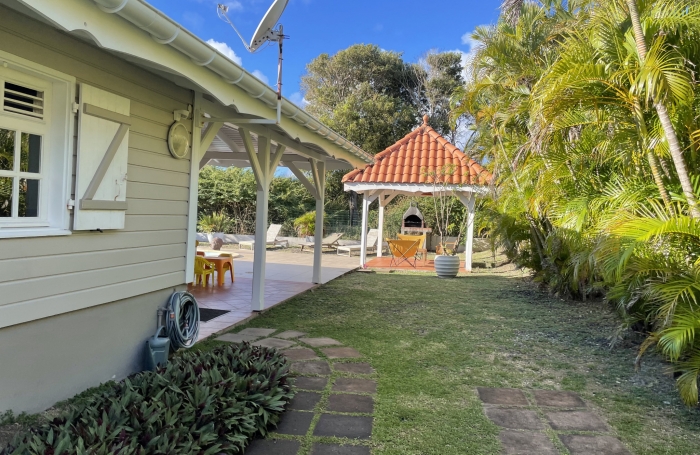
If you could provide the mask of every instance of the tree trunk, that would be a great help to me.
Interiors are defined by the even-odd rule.
[[[700,219],[700,208],[697,207],[697,203],[684,159],[682,153],[681,147],[666,106],[660,101],[654,99],[654,105],[665,133],[676,170],[685,196],[688,202],[691,216],[696,219]],[[628,7],[635,37],[636,45],[640,60],[643,64],[647,54],[647,47],[644,36],[637,7],[636,0],[627,0]]]
[[[651,170],[654,180],[657,186],[663,201],[667,209],[671,210],[671,200],[669,195],[666,189],[662,178],[660,172],[657,159],[652,151],[647,152],[647,157]]]

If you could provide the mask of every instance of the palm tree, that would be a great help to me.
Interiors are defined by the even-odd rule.
[[[679,180],[690,209],[692,217],[700,220],[700,210],[698,206],[693,188],[687,169],[680,143],[667,108],[663,101],[652,95],[654,105],[662,125],[670,150]],[[648,52],[646,40],[642,27],[636,0],[626,0],[640,62],[644,65]],[[670,6],[674,6],[672,14],[685,15],[697,10],[698,6],[696,2],[677,1],[669,1]]]

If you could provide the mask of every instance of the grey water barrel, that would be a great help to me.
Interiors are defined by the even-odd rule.
[[[164,336],[160,336],[161,331],[165,332],[165,327],[160,326],[153,337],[149,338],[146,343],[147,347],[145,367],[146,370],[154,371],[159,366],[164,366],[167,364],[170,345],[170,340],[166,333]]]

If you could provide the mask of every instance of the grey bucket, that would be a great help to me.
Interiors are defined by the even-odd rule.
[[[165,326],[160,326],[153,337],[149,338],[146,343],[147,347],[145,367],[146,370],[154,371],[159,366],[164,366],[167,364],[170,344],[170,340],[167,336],[160,336],[161,331],[165,330]]]

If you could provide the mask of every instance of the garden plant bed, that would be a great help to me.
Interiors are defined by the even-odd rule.
[[[251,321],[246,327],[265,327],[303,331],[312,337],[327,336],[359,350],[376,371],[377,385],[373,429],[369,444],[374,455],[465,454],[501,454],[500,428],[488,419],[476,388],[501,388],[573,391],[584,400],[589,411],[601,417],[610,427],[606,434],[621,441],[632,454],[699,454],[700,412],[685,408],[678,396],[673,378],[665,373],[666,365],[653,355],[646,357],[639,372],[633,367],[638,347],[637,339],[624,339],[612,350],[608,339],[621,321],[604,303],[566,301],[546,295],[521,272],[502,268],[479,272],[447,281],[422,273],[352,273],[299,296]],[[561,453],[567,453],[561,438],[548,430],[542,432]],[[311,454],[310,441],[324,441],[311,433],[297,454]],[[220,343],[211,340],[197,345],[195,349],[210,349]]]
[[[279,416],[294,395],[289,380],[289,361],[276,350],[241,343],[222,346],[206,351],[185,352],[172,358],[166,367],[134,375],[118,383],[109,383],[81,394],[59,409],[52,420],[48,415],[38,416],[29,431],[23,431],[0,452],[4,455],[53,455],[81,453],[98,455],[121,454],[205,454],[240,453],[256,435],[264,436],[279,423]]]

